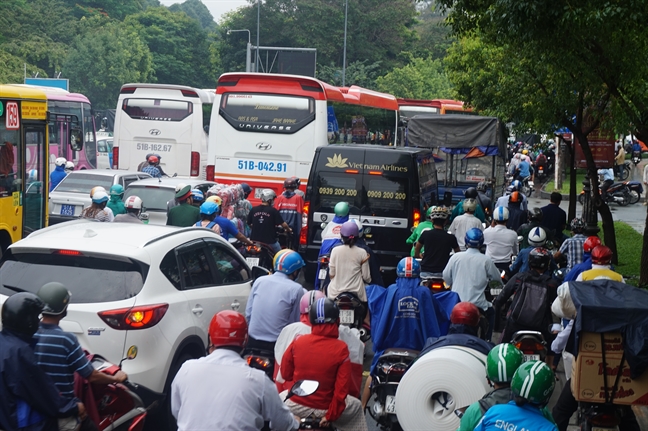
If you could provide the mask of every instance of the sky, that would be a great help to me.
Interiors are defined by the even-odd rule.
[[[245,6],[249,3],[245,0],[201,0],[203,4],[207,7],[214,18],[218,23],[222,15],[241,6]],[[185,0],[160,0],[160,4],[161,3],[166,6],[169,6],[175,3],[181,3]]]

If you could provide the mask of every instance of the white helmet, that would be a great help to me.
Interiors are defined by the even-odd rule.
[[[95,192],[92,198],[92,202],[95,203],[100,204],[108,201],[109,199],[108,195],[105,191],[101,190]]]
[[[361,220],[356,219],[352,219],[353,222],[357,225],[359,234],[359,237],[362,237],[363,235],[363,224],[359,221]]]
[[[58,157],[55,161],[55,165],[64,167],[66,165],[67,161],[64,157]]]
[[[182,190],[182,189],[186,187],[187,184],[183,183],[180,183],[176,185],[175,189],[175,193],[177,193]]]
[[[75,166],[73,162],[71,161],[67,161],[65,164],[65,168],[63,169],[67,172],[70,172],[74,170],[75,168]]]
[[[529,232],[528,237],[528,242],[530,246],[538,247],[542,247],[545,245],[547,237],[544,229],[540,227],[535,227]]]
[[[475,212],[477,207],[477,202],[475,199],[471,198],[466,198],[463,203],[463,208],[465,212]]]
[[[501,206],[498,207],[494,209],[493,216],[494,220],[499,221],[507,221],[509,218],[509,212],[508,208]]]
[[[100,186],[96,186],[92,188],[90,192],[90,197],[93,198],[94,194],[100,191],[102,191],[105,193],[107,193],[104,187]]]
[[[261,195],[261,201],[264,202],[269,202],[276,198],[276,194],[273,190],[269,189],[263,189]]]
[[[38,170],[34,169],[31,169],[28,173],[28,182],[31,182],[38,181]]]
[[[134,209],[141,210],[143,202],[142,201],[138,196],[132,195],[127,198],[124,203],[126,209]]]

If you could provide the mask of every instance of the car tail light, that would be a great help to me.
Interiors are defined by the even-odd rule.
[[[80,252],[75,250],[67,250],[61,249],[63,250],[57,250],[53,251],[53,254],[56,254],[68,256],[80,256],[84,255]]]
[[[213,165],[207,165],[206,168],[206,180],[210,181],[214,181],[215,175],[215,166]]]
[[[421,217],[421,214],[419,209],[414,209],[413,214],[413,227],[417,227],[419,225]]]
[[[169,304],[156,304],[152,305],[142,306],[103,311],[98,313],[100,318],[113,329],[122,330],[132,330],[149,328],[157,324],[163,317],[168,309]]]
[[[595,427],[608,428],[613,429],[620,425],[620,420],[618,416],[613,413],[608,412],[604,413],[595,414],[595,415],[589,419],[590,424]]]
[[[200,157],[200,153],[198,152],[191,152],[191,161],[190,172],[190,176],[198,176],[200,172],[199,173]]]
[[[299,241],[299,245],[307,245],[308,225],[308,217],[310,202],[305,202],[303,206],[302,215],[302,227],[300,233]]]
[[[542,344],[532,339],[528,338],[527,339],[523,339],[515,343],[515,345],[518,349],[524,353],[528,354],[532,354],[534,353],[543,351],[546,347]]]
[[[112,151],[113,153],[113,169],[118,169],[119,167],[119,147],[113,147]]]

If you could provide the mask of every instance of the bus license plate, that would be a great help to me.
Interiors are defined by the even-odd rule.
[[[323,280],[325,279],[327,274],[327,270],[325,269],[320,269],[318,278],[319,280]]]
[[[530,355],[524,354],[524,360],[525,362],[530,361],[539,361],[540,359],[540,355],[535,355],[537,354]]]
[[[74,216],[75,210],[75,205],[63,204],[62,203],[60,213],[61,215],[70,216]]]
[[[490,291],[491,295],[494,297],[498,296],[502,291],[502,289],[500,288],[491,288]]]
[[[387,395],[386,398],[385,408],[385,412],[389,414],[394,414],[396,413],[396,409],[395,396],[391,395]]]
[[[246,257],[246,261],[247,263],[250,267],[257,266],[258,266],[259,262],[259,258],[257,257]]]
[[[343,324],[353,324],[354,320],[354,310],[340,310],[340,323]]]

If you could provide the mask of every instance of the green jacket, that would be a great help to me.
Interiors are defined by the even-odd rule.
[[[167,225],[182,227],[189,227],[194,225],[199,220],[200,214],[199,208],[192,206],[185,201],[181,204],[171,208],[168,213],[167,218]]]
[[[416,243],[420,237],[423,231],[427,229],[434,229],[433,225],[431,221],[423,221],[416,227],[410,236],[406,241],[407,244],[412,244],[411,257],[414,257],[415,253],[415,249]],[[422,247],[421,254],[423,254],[424,250]]]
[[[120,196],[115,195],[111,195],[110,198],[109,202],[107,203],[107,207],[110,208],[115,216],[121,214],[125,214],[126,212],[125,206],[123,202],[120,197]]]
[[[450,223],[458,216],[464,214],[463,205],[463,199],[454,207],[450,217]],[[474,214],[483,224],[486,220],[484,211],[479,204],[478,204]]]

